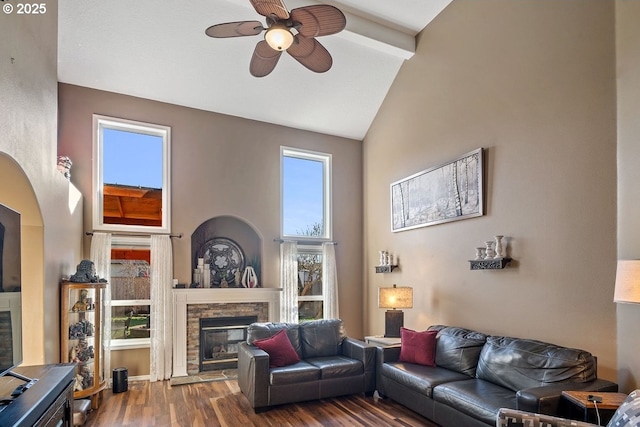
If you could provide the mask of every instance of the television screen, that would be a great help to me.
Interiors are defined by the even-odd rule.
[[[22,336],[21,295],[21,221],[19,213],[5,206],[0,203],[0,377],[22,362]]]

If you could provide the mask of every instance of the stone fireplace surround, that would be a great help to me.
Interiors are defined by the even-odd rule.
[[[209,289],[173,289],[173,308],[174,326],[173,335],[174,339],[173,348],[173,377],[182,377],[198,372],[199,345],[198,326],[199,319],[203,313],[208,317],[227,317],[234,315],[242,316],[255,313],[260,321],[279,322],[280,298],[281,288],[211,288]],[[189,324],[196,325],[195,333],[189,330]]]

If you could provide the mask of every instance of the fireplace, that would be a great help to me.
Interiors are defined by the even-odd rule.
[[[258,316],[237,316],[233,317],[200,318],[200,356],[199,360],[200,372],[213,370],[235,368],[237,367],[238,348],[238,344],[246,340],[247,330],[247,326],[258,321]]]
[[[173,359],[173,377],[180,377],[197,374],[200,370],[200,319],[209,318],[256,316],[258,322],[279,321],[280,299],[281,288],[230,288],[190,289],[173,289],[174,305],[174,336]]]

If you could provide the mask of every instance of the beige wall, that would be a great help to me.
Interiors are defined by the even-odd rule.
[[[57,139],[57,2],[47,2],[47,14],[37,16],[0,14],[0,26],[3,36],[0,46],[0,150],[2,177],[0,184],[0,201],[21,212],[23,220],[22,252],[23,306],[25,313],[23,328],[25,357],[25,364],[59,362],[59,282],[61,274],[75,268],[81,253],[80,225],[82,205],[80,195],[56,169]]]
[[[336,166],[335,189],[339,202],[335,208],[342,305],[350,333],[381,333],[384,313],[376,307],[376,287],[395,283],[415,286],[415,309],[406,310],[406,325],[419,329],[433,323],[459,324],[490,332],[538,338],[587,349],[599,356],[600,376],[618,380],[625,392],[637,386],[639,342],[635,330],[640,314],[635,306],[617,306],[611,302],[616,258],[639,258],[637,168],[634,161],[638,156],[638,59],[640,6],[630,1],[617,1],[614,32],[613,2],[570,0],[561,2],[456,0],[420,35],[417,55],[405,64],[365,141],[363,171],[357,142],[136,99],[62,85],[61,153],[73,155],[73,179],[85,195],[90,193],[90,116],[92,112],[174,125],[174,188],[187,189],[174,192],[174,232],[188,233],[204,220],[220,214],[240,215],[263,233],[267,286],[277,286],[277,247],[270,241],[278,235],[277,204],[273,202],[277,184],[273,150],[281,144],[333,152]],[[30,269],[29,328],[25,327],[28,364],[58,361],[58,281],[61,274],[73,271],[82,254],[78,196],[55,169],[56,145],[56,3],[48,3],[48,14],[37,18],[0,14],[3,41],[0,48],[0,151],[6,155],[0,168],[13,171],[10,188],[3,176],[2,189],[31,187],[40,212],[30,200],[7,203],[6,191],[0,199],[35,220],[27,229]],[[399,233],[389,232],[388,183],[481,146],[487,148],[486,216]],[[509,236],[514,265],[504,271],[470,272],[467,267],[475,246],[497,233]],[[387,249],[400,257],[401,270],[390,274],[373,274],[379,249]],[[176,278],[189,280],[187,240],[175,244]],[[616,107],[614,33],[617,37],[618,105],[618,183],[619,211],[616,216]],[[361,225],[360,176],[364,177],[364,234]],[[361,258],[364,262],[364,296],[361,287]],[[235,182],[220,189],[210,182]],[[365,327],[360,323],[363,296]],[[364,257],[358,242],[365,241]],[[89,207],[83,215],[89,225]]]
[[[43,272],[44,259],[43,248],[43,229],[41,213],[31,184],[18,164],[12,158],[0,153],[0,203],[4,204],[21,213],[21,290],[23,317],[22,327],[23,335],[23,357],[26,364],[42,363],[44,354],[44,319],[42,305],[44,301]]]
[[[172,126],[172,234],[184,233],[183,239],[174,239],[174,276],[182,283],[190,282],[192,269],[190,257],[191,249],[189,237],[201,223],[216,216],[229,215],[240,218],[252,225],[261,234],[263,286],[279,288],[279,244],[272,241],[280,235],[280,145],[325,152],[333,154],[334,238],[339,244],[336,248],[341,315],[350,334],[362,337],[362,283],[361,270],[362,248],[361,203],[362,185],[362,142],[309,132],[132,97],[63,84],[59,89],[60,109],[60,153],[68,155],[73,159],[72,179],[87,200],[91,200],[92,113]],[[91,204],[86,202],[84,220],[88,231],[91,223]]]
[[[640,2],[618,1],[616,5],[616,28],[618,85],[617,89],[618,101],[617,108],[618,120],[618,259],[640,259],[640,174],[638,163],[640,156],[640,122],[638,118],[640,111],[640,57],[638,53],[640,46]],[[640,323],[640,305],[619,304],[617,309],[618,321],[618,379],[621,386],[627,392],[637,388],[640,383],[640,336],[637,331]]]
[[[107,372],[112,376],[112,370],[121,367],[126,367],[128,372],[128,377],[145,377],[150,375],[150,352],[149,348],[137,348],[139,349],[117,350],[112,349],[110,355],[112,368]]]
[[[414,287],[414,308],[405,310],[405,326],[419,330],[438,323],[474,328],[489,333],[533,338],[589,350],[599,358],[599,375],[616,381],[616,310],[612,301],[616,259],[616,137],[614,7],[612,2],[571,0],[553,2],[497,0],[455,0],[420,34],[416,55],[403,66],[364,141],[364,179],[366,310],[365,334],[380,334],[383,330],[384,311],[377,308],[377,287],[395,284]],[[448,160],[479,147],[486,148],[486,216],[396,233],[390,232],[389,183]],[[508,236],[513,265],[501,271],[470,271],[468,260],[475,256],[474,248],[497,234]],[[385,274],[374,274],[378,251],[384,249],[399,256],[400,270]]]

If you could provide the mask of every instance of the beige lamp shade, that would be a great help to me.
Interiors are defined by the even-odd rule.
[[[614,296],[614,302],[619,303],[640,303],[640,260],[618,260]]]
[[[412,308],[413,304],[413,291],[412,287],[398,287],[394,284],[393,287],[380,287],[378,290],[378,298],[379,308],[401,309],[406,308]]]

